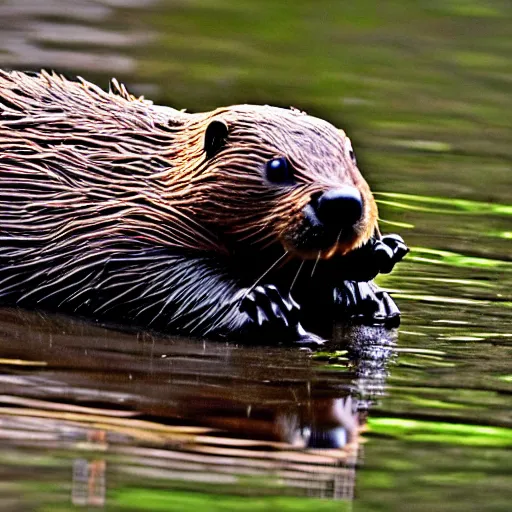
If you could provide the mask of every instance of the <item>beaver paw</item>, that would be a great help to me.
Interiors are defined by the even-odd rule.
[[[343,287],[336,289],[336,302],[341,308],[344,316],[348,317],[355,323],[366,325],[383,325],[389,328],[399,327],[400,321],[400,311],[393,300],[388,293],[381,290],[372,282],[363,282],[345,281]]]
[[[285,299],[274,285],[266,285],[257,287],[246,294],[240,305],[240,311],[246,313],[250,320],[249,330],[260,339],[269,336],[288,342],[298,343],[303,346],[317,346],[323,344],[325,340],[305,331],[299,322],[300,307],[289,294]]]
[[[409,249],[402,238],[397,233],[384,236],[373,245],[373,252],[376,264],[380,273],[390,273],[396,263],[400,262],[409,251]]]
[[[373,239],[364,246],[353,251],[344,257],[344,278],[353,281],[361,281],[365,282],[373,279],[380,273],[389,273],[398,262],[402,260],[409,250],[402,238],[398,234],[384,235],[380,240]]]
[[[246,295],[241,302],[240,310],[247,313],[251,319],[257,326],[262,327],[268,326],[275,329],[286,328],[298,324],[298,320],[300,307],[289,295],[287,299],[283,298],[277,288],[272,285],[266,285],[257,287]]]

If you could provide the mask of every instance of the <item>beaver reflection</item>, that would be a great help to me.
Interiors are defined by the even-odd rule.
[[[244,347],[186,339],[157,337],[146,333],[119,333],[64,318],[0,309],[0,326],[3,360],[27,361],[27,366],[7,366],[2,375],[4,409],[0,409],[5,450],[23,450],[23,461],[43,454],[48,461],[45,472],[35,472],[48,484],[67,467],[66,479],[74,474],[73,500],[77,503],[96,503],[119,486],[178,488],[186,482],[196,491],[209,483],[227,485],[233,492],[287,494],[350,499],[354,489],[360,437],[370,405],[384,389],[387,361],[395,342],[387,329],[359,328],[337,330],[337,340],[351,348],[345,353],[312,356],[311,352],[269,347]],[[36,479],[29,466],[27,478]]]

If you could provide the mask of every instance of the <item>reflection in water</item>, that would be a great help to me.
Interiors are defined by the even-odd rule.
[[[105,506],[106,475],[106,461],[102,459],[89,460],[84,458],[76,458],[73,463],[72,490],[72,495],[71,500],[74,505],[80,505]],[[91,430],[87,432],[87,442],[90,443],[90,450],[99,451],[107,449],[106,437],[107,437],[106,431],[102,430]]]
[[[0,311],[0,342],[3,348],[1,383],[1,434],[7,450],[23,450],[35,460],[50,449],[50,467],[56,469],[67,457],[72,456],[72,501],[76,504],[102,505],[109,482],[105,470],[116,475],[116,485],[138,479],[164,480],[167,485],[220,485],[257,492],[341,499],[352,499],[360,434],[372,398],[381,392],[386,372],[385,365],[393,344],[390,333],[378,328],[339,329],[338,340],[352,342],[351,348],[335,355],[272,347],[243,347],[204,341],[111,331],[66,318],[6,309]]]

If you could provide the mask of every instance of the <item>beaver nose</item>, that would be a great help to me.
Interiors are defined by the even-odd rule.
[[[345,186],[341,188],[332,189],[322,193],[317,199],[316,208],[316,213],[319,220],[326,226],[337,228],[342,228],[352,226],[361,219],[363,209],[362,198],[360,192],[355,187]]]

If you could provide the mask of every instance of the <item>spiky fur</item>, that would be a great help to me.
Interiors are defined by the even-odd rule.
[[[359,188],[364,199],[364,215],[353,236],[319,252],[323,258],[345,253],[369,240],[376,226],[377,210],[368,186],[349,156],[350,140],[328,123],[294,110],[245,105],[222,108],[206,113],[190,114],[134,97],[113,79],[109,93],[82,79],[73,82],[58,75],[44,72],[32,75],[0,71],[0,300],[5,303],[65,310],[101,318],[130,319],[139,324],[203,335],[236,331],[245,320],[236,306],[245,287],[263,271],[268,260],[264,255],[286,250],[298,258],[317,257],[294,249],[294,240],[301,226],[302,208],[310,201],[311,194],[348,183]],[[297,183],[296,187],[278,187],[266,181],[263,170],[267,160],[284,154],[293,166]],[[211,159],[204,152],[204,132],[214,118],[226,122],[230,131],[224,148]],[[237,261],[237,255],[253,255],[251,261]]]

